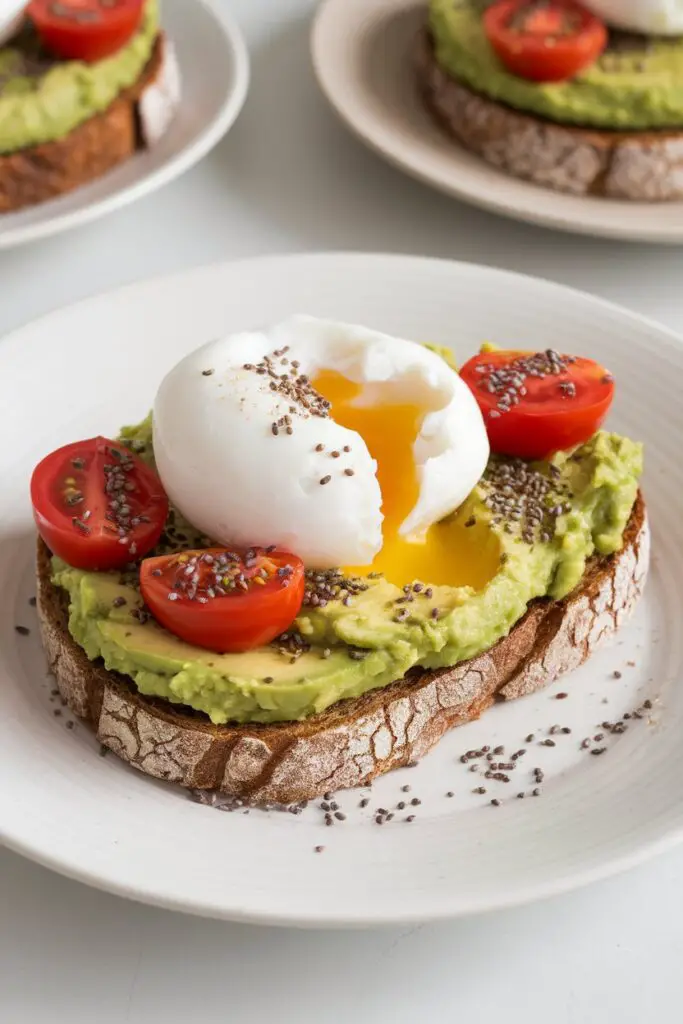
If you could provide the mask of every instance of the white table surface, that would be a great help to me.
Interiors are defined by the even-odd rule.
[[[0,1020],[3,1024],[99,1022],[264,1021],[276,1013],[281,1021],[345,1022],[482,1021],[497,1013],[507,1024],[647,1024],[661,1016],[680,1017],[680,978],[683,947],[683,850],[597,887],[532,907],[466,922],[375,932],[312,933],[259,929],[188,918],[131,904],[58,877],[0,849]],[[555,234],[484,214],[433,193],[385,165],[346,133],[315,89],[306,45],[314,0],[220,0],[235,13],[247,37],[253,63],[253,84],[244,112],[228,138],[196,169],[158,194],[96,224],[51,240],[0,254],[0,335],[52,308],[129,281],[227,258],[278,252],[331,249],[414,252],[475,261],[548,277],[615,300],[683,331],[683,251],[603,242]]]

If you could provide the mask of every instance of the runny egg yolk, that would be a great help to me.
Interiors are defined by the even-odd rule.
[[[479,589],[495,575],[499,560],[499,549],[497,539],[483,526],[465,527],[463,518],[457,514],[431,526],[423,535],[406,537],[399,534],[399,528],[417,503],[419,491],[413,448],[425,410],[417,404],[384,402],[372,404],[365,385],[354,383],[335,371],[322,371],[311,383],[331,404],[331,414],[335,422],[356,432],[363,438],[372,457],[377,463],[377,477],[382,496],[383,528],[383,545],[371,565],[343,567],[346,574],[363,576],[373,572],[382,573],[388,581],[400,586],[418,580],[431,584],[456,586],[467,585]]]

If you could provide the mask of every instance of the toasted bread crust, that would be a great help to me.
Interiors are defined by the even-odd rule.
[[[445,72],[436,61],[430,37],[426,31],[418,39],[416,57],[418,80],[427,105],[445,130],[467,149],[509,174],[558,191],[581,195],[594,195],[632,201],[662,201],[683,197],[683,130],[613,131],[564,125],[515,110],[475,92]]]
[[[592,559],[578,588],[561,602],[535,601],[510,633],[487,652],[455,667],[429,672],[417,671],[386,687],[340,703],[304,721],[269,725],[213,725],[204,714],[140,695],[130,680],[90,661],[68,632],[68,595],[50,582],[50,553],[41,541],[38,547],[38,610],[42,637],[51,670],[70,709],[91,726],[100,742],[143,773],[193,788],[214,789],[258,803],[288,803],[318,796],[327,790],[364,785],[379,775],[422,757],[449,729],[475,719],[496,700],[509,700],[534,692],[585,661],[597,644],[614,633],[631,611],[643,589],[649,562],[649,531],[644,503],[640,495],[630,518],[622,550],[613,556]]]
[[[161,33],[157,38],[150,60],[137,82],[119,95],[103,113],[93,116],[63,138],[0,156],[0,214],[11,212],[55,198],[100,177],[131,156],[143,145],[138,125],[137,105],[144,91],[154,83],[162,72],[167,42]]]

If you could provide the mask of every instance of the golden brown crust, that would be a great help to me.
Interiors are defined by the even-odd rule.
[[[143,73],[134,85],[120,94],[104,112],[89,119],[63,138],[0,156],[0,214],[11,212],[55,198],[100,177],[131,156],[142,144],[138,127],[137,104],[144,91],[157,80],[163,68],[165,39],[161,34],[157,39],[149,62]]]
[[[510,633],[487,652],[455,667],[429,672],[417,671],[384,688],[338,704],[306,721],[268,725],[213,725],[203,714],[139,695],[131,681],[90,661],[68,632],[67,594],[51,585],[48,549],[38,542],[38,608],[42,636],[50,668],[70,709],[93,728],[99,741],[142,772],[189,787],[215,789],[256,802],[287,803],[315,797],[327,790],[363,785],[379,775],[422,757],[449,729],[476,718],[496,700],[509,700],[535,691],[582,663],[602,639],[614,634],[642,592],[649,562],[649,532],[644,503],[639,495],[627,528],[622,551],[610,557],[592,559],[579,587],[562,602],[535,601]]]
[[[429,35],[425,31],[418,39],[416,62],[419,83],[427,105],[444,129],[467,149],[509,174],[555,190],[580,195],[592,195],[636,201],[672,200],[683,196],[683,130],[640,131],[610,131],[559,124],[515,110],[476,92],[443,71],[437,62]]]

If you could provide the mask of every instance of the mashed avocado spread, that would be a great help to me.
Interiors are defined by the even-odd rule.
[[[575,451],[559,453],[551,461],[530,464],[492,457],[484,477],[464,504],[445,524],[465,557],[476,557],[491,567],[487,580],[478,590],[470,586],[429,586],[429,580],[402,589],[382,578],[363,581],[367,584],[347,605],[331,600],[324,608],[304,607],[296,623],[297,643],[283,642],[242,654],[219,655],[190,646],[165,631],[144,614],[135,575],[84,572],[53,559],[53,582],[68,591],[70,599],[69,631],[91,659],[102,658],[106,667],[131,677],[142,694],[164,698],[206,713],[214,723],[298,721],[339,701],[391,683],[416,665],[429,669],[456,664],[486,650],[509,631],[535,597],[565,597],[577,584],[592,553],[609,554],[621,548],[623,533],[635,500],[642,466],[642,446],[616,434],[601,432]],[[203,546],[208,542],[172,510],[158,552]],[[151,419],[123,432],[123,440],[148,461],[154,461]]]
[[[106,109],[122,91],[136,82],[150,59],[159,29],[158,0],[147,0],[141,25],[135,36],[120,50],[110,57],[95,63],[52,59],[41,50],[36,37],[28,24],[16,38],[0,49],[0,153],[7,153],[63,138],[83,122]]]
[[[573,79],[557,83],[537,83],[515,76],[503,67],[489,43],[483,28],[482,14],[488,4],[485,0],[430,0],[429,26],[434,42],[437,61],[444,71],[478,92],[506,105],[559,122],[610,129],[639,130],[683,127],[683,38],[651,38],[614,34],[607,50],[600,59]]]

